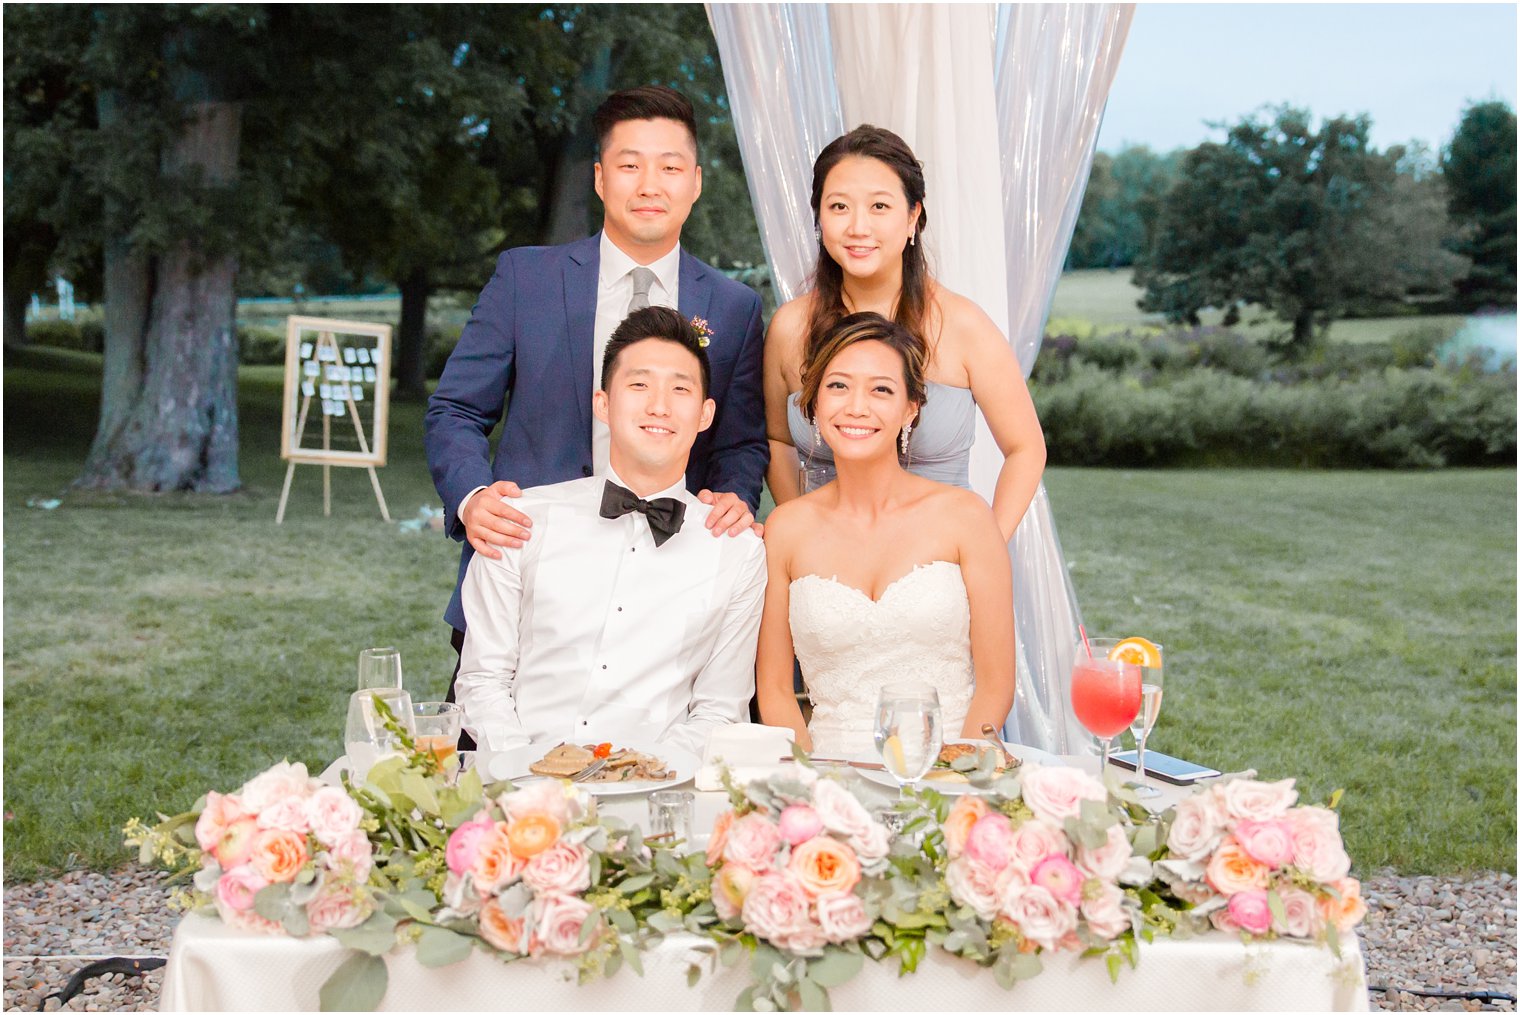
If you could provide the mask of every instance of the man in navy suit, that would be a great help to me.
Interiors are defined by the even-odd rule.
[[[608,460],[608,431],[592,417],[592,393],[606,340],[629,311],[663,304],[706,323],[716,418],[693,446],[685,484],[714,510],[706,523],[714,538],[741,533],[752,524],[768,459],[761,385],[762,321],[757,294],[679,249],[680,231],[701,191],[693,107],[679,92],[660,86],[644,86],[611,95],[594,114],[600,152],[593,179],[605,209],[601,234],[561,246],[516,248],[502,254],[446,366],[425,416],[425,444],[429,467],[445,507],[445,532],[464,543],[456,588],[446,611],[457,652],[466,626],[459,587],[474,552],[498,560],[501,546],[520,547],[531,537],[531,519],[507,503],[527,488],[605,473]],[[505,414],[494,460],[490,458],[489,434]]]

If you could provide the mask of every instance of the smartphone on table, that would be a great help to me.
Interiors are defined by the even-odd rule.
[[[1180,786],[1190,785],[1200,780],[1221,775],[1218,770],[1173,757],[1154,750],[1147,750],[1145,757],[1145,776]],[[1130,750],[1113,754],[1110,759],[1114,765],[1134,771],[1136,767],[1136,751]]]

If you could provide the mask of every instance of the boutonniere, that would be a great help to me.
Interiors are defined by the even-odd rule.
[[[708,347],[712,339],[713,333],[708,323],[704,318],[698,317],[693,317],[690,323],[697,336],[699,346],[703,348]]]

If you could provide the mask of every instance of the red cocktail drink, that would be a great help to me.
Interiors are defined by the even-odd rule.
[[[1142,700],[1142,668],[1138,665],[1105,658],[1089,658],[1079,653],[1073,664],[1071,692],[1073,708],[1080,723],[1092,734],[1104,740],[1110,739],[1129,726],[1139,713]]]

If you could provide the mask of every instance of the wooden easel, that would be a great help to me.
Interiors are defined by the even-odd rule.
[[[311,357],[322,364],[322,349],[331,349],[334,363],[343,363],[336,335],[340,333],[369,335],[377,338],[376,357],[389,348],[390,326],[291,316],[288,320],[286,379],[281,454],[289,462],[277,511],[276,524],[282,524],[296,464],[320,464],[323,468],[324,517],[331,517],[331,466],[366,467],[384,521],[391,521],[375,467],[384,466],[389,380],[386,360],[375,364],[376,377],[374,403],[375,448],[371,449],[351,388],[346,386],[344,402],[360,448],[359,452],[335,451],[331,447],[333,417],[324,411],[322,415],[322,448],[302,449],[311,404],[318,396],[302,393],[298,416],[291,426],[296,394],[302,383],[301,364],[304,360],[298,353],[303,331],[318,330]]]

